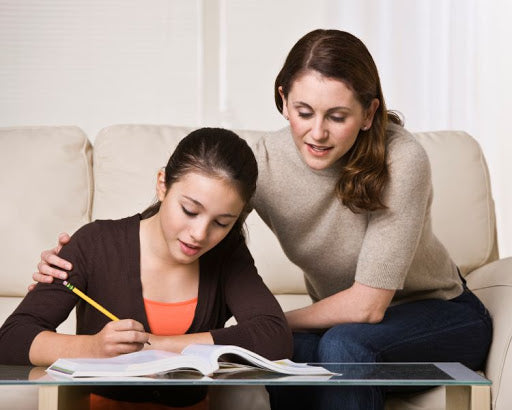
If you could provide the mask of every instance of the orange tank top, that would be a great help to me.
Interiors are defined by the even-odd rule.
[[[144,298],[144,303],[149,326],[152,334],[168,336],[185,334],[192,323],[197,305],[197,296],[196,298],[181,302],[169,303],[155,301]]]

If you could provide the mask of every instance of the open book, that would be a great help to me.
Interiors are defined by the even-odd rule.
[[[324,375],[333,373],[322,367],[298,363],[287,360],[271,361],[251,351],[237,346],[225,345],[192,344],[186,347],[180,354],[159,350],[145,350],[109,358],[91,358],[59,359],[52,364],[46,371],[51,374],[73,378],[86,377],[113,377],[144,376],[167,373],[179,369],[191,369],[196,370],[204,375],[210,375],[218,371],[224,371],[229,365],[220,370],[219,358],[226,354],[235,356],[256,367],[270,371],[290,375]],[[238,369],[239,365],[233,363],[233,368]]]

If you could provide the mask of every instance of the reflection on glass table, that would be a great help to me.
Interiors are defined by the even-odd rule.
[[[50,410],[70,408],[78,409],[88,409],[88,394],[94,386],[124,386],[129,389],[135,386],[166,385],[170,386],[189,385],[225,386],[276,385],[301,385],[305,386],[320,385],[332,386],[369,385],[396,386],[446,386],[446,410],[490,410],[490,381],[459,363],[391,363],[371,364],[321,363],[320,365],[337,374],[320,376],[293,376],[283,375],[258,369],[242,369],[234,372],[214,374],[207,378],[194,371],[180,371],[148,377],[110,378],[82,378],[78,379],[58,378],[48,375],[42,367],[0,365],[0,385],[35,385],[39,387],[39,410]]]
[[[194,371],[176,371],[162,375],[154,375],[147,377],[109,378],[59,378],[46,374],[45,368],[25,366],[12,366],[0,365],[0,384],[47,384],[70,385],[105,384],[111,385],[124,384],[166,384],[230,384],[234,385],[255,384],[266,385],[295,384],[306,385],[311,384],[334,385],[413,385],[421,386],[438,385],[491,385],[490,381],[458,363],[382,363],[378,364],[362,363],[324,363],[320,364],[336,375],[308,376],[290,376],[257,369],[244,368],[231,372],[214,374],[209,377],[205,377]]]

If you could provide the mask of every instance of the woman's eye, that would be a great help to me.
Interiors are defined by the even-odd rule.
[[[303,112],[298,112],[298,116],[301,118],[309,118],[313,115],[311,113]]]
[[[224,224],[218,221],[215,221],[215,222],[219,227],[223,227],[224,228],[228,226],[230,224]]]
[[[345,117],[341,117],[333,116],[331,117],[332,121],[341,123],[345,121]]]
[[[188,216],[195,216],[198,214],[193,212],[192,212],[188,210],[184,207],[182,205],[182,211]]]

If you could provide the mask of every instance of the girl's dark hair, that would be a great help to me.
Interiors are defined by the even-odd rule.
[[[222,242],[225,242],[228,237],[243,237],[243,224],[250,210],[249,202],[255,191],[258,173],[256,159],[251,149],[245,141],[232,131],[220,128],[200,128],[190,133],[180,141],[171,156],[165,168],[165,181],[167,189],[185,175],[191,172],[199,173],[206,176],[225,179],[233,185],[244,202],[245,206],[240,216],[227,236]],[[158,201],[141,213],[141,218],[146,219],[158,213],[162,202]]]
[[[284,64],[275,81],[274,95],[277,108],[282,114],[283,103],[279,90],[280,86],[286,99],[295,80],[308,71],[315,71],[328,78],[339,80],[351,89],[364,109],[368,109],[375,98],[379,100],[379,106],[374,116],[371,128],[365,131],[361,130],[353,146],[343,157],[343,168],[336,186],[336,192],[342,203],[354,212],[369,211],[386,208],[382,200],[383,191],[389,179],[387,161],[386,163],[387,149],[386,142],[388,121],[402,125],[401,119],[396,112],[387,111],[381,87],[378,71],[372,57],[364,44],[356,37],[344,31],[319,29],[308,33],[295,44],[288,55]]]

